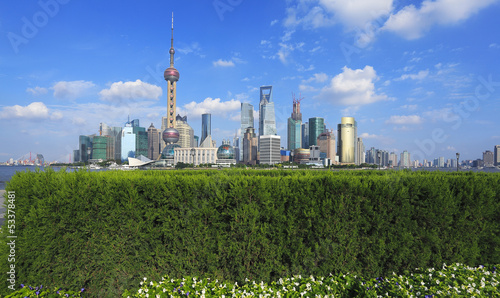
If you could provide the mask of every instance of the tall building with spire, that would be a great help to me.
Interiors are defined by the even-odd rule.
[[[293,96],[293,111],[290,118],[288,118],[287,140],[288,150],[294,150],[298,148],[301,148],[302,144],[302,115],[300,111],[300,102],[303,98],[296,99],[294,94]]]
[[[275,113],[274,104],[272,96],[272,86],[261,86],[260,89],[259,117],[259,135],[277,135],[277,132],[275,118]]]
[[[174,23],[173,12],[172,15],[171,40],[171,47],[169,51],[170,55],[170,65],[164,72],[164,78],[167,82],[167,100],[168,104],[167,106],[168,110],[167,115],[167,128],[163,132],[163,140],[167,143],[171,144],[176,143],[179,139],[179,133],[176,129],[176,92],[177,82],[179,79],[179,74],[178,70],[174,66],[174,56],[175,52],[173,44],[173,21]],[[162,119],[162,127],[163,125],[164,119]]]

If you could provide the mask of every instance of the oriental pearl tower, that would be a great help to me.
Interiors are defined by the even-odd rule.
[[[162,137],[166,145],[177,143],[179,139],[179,132],[175,129],[176,125],[176,86],[179,79],[179,74],[178,70],[174,66],[174,55],[175,51],[173,45],[173,12],[172,14],[171,41],[171,47],[169,51],[170,55],[170,65],[164,72],[164,78],[167,82],[168,106],[167,128],[162,132]]]

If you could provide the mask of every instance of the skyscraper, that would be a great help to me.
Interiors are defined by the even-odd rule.
[[[242,158],[243,163],[248,164],[256,164],[257,158],[258,139],[257,138],[255,133],[255,129],[251,127],[250,127],[248,128],[247,128],[244,135],[243,144],[243,160]]]
[[[259,135],[277,135],[274,104],[272,94],[272,86],[261,86],[260,89],[259,117]]]
[[[148,158],[154,160],[158,159],[158,158],[160,154],[160,137],[159,130],[154,127],[153,123],[151,123],[151,124],[147,131],[148,135]]]
[[[363,163],[365,163],[365,146],[364,146],[362,138],[358,137],[357,139],[357,143],[356,145],[357,147],[355,164],[359,165]]]
[[[129,122],[127,122],[125,126],[122,130],[121,144],[121,160],[124,161],[128,160],[128,157],[135,157],[136,145],[136,136],[133,131],[133,128]]]
[[[494,165],[496,166],[500,166],[500,145],[495,145],[494,148]]]
[[[324,119],[320,117],[312,117],[314,118],[309,118],[309,146],[316,145],[317,145],[317,139],[320,134],[324,132],[324,127],[325,127],[324,123]]]
[[[202,114],[202,126],[201,131],[202,131],[200,144],[201,143],[203,143],[207,137],[207,136],[211,136],[211,114],[207,113],[206,114]]]
[[[339,161],[342,163],[356,163],[356,154],[357,150],[356,146],[357,136],[357,124],[353,117],[341,117],[341,124],[338,124],[338,149]]]
[[[305,149],[309,149],[309,123],[307,122],[303,124],[302,125],[301,133],[302,141],[302,148]]]
[[[175,51],[173,45],[173,23],[174,21],[172,12],[171,42],[171,47],[169,51],[170,55],[170,65],[164,72],[164,78],[167,82],[167,99],[168,103],[167,108],[168,109],[167,116],[167,128],[163,131],[162,135],[163,139],[166,143],[176,143],[179,138],[179,132],[175,129],[176,125],[176,90],[177,82],[179,79],[179,74],[178,70],[174,66],[174,57]],[[162,127],[164,121],[162,117]]]
[[[287,132],[287,136],[288,150],[292,151],[293,149],[301,148],[302,144],[302,115],[300,111],[300,102],[302,98],[297,99],[293,95],[293,111],[290,118],[288,118]]]
[[[176,127],[179,133],[179,139],[178,144],[179,144],[181,148],[190,148],[195,147],[194,134],[194,129],[188,124],[187,120],[187,116],[182,117],[179,115],[177,115],[176,120]]]
[[[404,150],[400,155],[400,167],[407,168],[409,168],[411,163],[410,157],[410,153],[406,150]]]
[[[253,109],[253,105],[252,105],[248,103],[241,103],[241,129],[240,134],[241,132],[240,143],[240,151],[239,149],[240,160],[243,160],[243,144],[244,134],[246,133],[246,129],[249,128],[254,128],[254,120]]]
[[[333,133],[333,131],[326,130],[326,131],[319,135],[317,139],[317,143],[320,148],[321,152],[326,154],[326,158],[330,159],[333,162],[331,163],[335,162],[336,149],[335,146],[335,137]]]

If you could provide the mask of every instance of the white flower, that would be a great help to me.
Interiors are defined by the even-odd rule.
[[[151,280],[150,285],[153,286],[153,282]]]
[[[142,289],[139,289],[138,292],[139,294],[142,293]]]
[[[148,280],[146,279],[148,278],[144,277],[144,281]]]
[[[439,284],[441,282],[438,280],[436,280],[436,284]]]

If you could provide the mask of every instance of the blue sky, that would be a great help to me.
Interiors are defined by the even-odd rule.
[[[17,158],[29,152],[44,154],[47,160],[67,161],[72,150],[78,148],[78,135],[97,133],[101,122],[114,126],[123,126],[129,114],[146,128],[152,123],[159,129],[161,117],[167,113],[163,72],[169,62],[171,11],[175,14],[175,66],[180,72],[177,95],[177,112],[187,117],[197,136],[201,134],[201,113],[212,112],[212,135],[219,145],[223,139],[232,139],[239,128],[240,102],[250,102],[258,109],[260,85],[273,85],[278,134],[282,136],[282,146],[286,146],[286,122],[292,111],[292,92],[303,97],[301,107],[304,121],[311,117],[324,117],[329,129],[335,129],[342,116],[354,116],[358,124],[358,136],[363,137],[365,146],[400,152],[407,149],[414,159],[453,158],[458,151],[464,159],[482,158],[482,152],[500,143],[499,120],[500,100],[500,5],[499,0],[440,0],[428,1],[366,0],[297,0],[275,1],[224,0],[208,1],[87,1],[63,0],[19,1],[8,0],[0,2],[0,126],[0,161]]]

